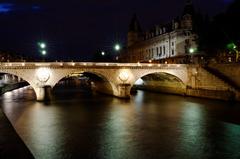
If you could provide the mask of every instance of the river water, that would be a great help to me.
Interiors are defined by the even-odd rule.
[[[37,159],[85,158],[122,159],[140,159],[161,158],[165,159],[172,158],[180,159],[235,158],[240,158],[240,104],[219,101],[153,93],[140,91],[129,100],[123,100],[104,95],[92,94],[81,89],[65,88],[59,89],[55,91],[54,99],[49,103],[43,103],[35,102],[35,96],[33,90],[27,87],[4,94],[0,99],[3,110],[26,145]]]

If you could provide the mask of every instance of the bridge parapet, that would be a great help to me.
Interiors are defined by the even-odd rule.
[[[147,69],[162,68],[177,68],[186,67],[189,65],[183,64],[162,64],[144,63],[103,63],[85,62],[8,62],[4,63],[0,63],[0,67],[3,68],[29,68],[44,67],[63,68],[70,68],[68,67],[75,68],[81,67],[90,68],[103,68],[107,69],[116,68],[140,68],[144,69],[149,68]]]

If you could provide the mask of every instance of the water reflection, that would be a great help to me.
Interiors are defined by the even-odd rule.
[[[205,155],[205,150],[207,149],[206,145],[208,145],[208,141],[205,135],[206,135],[207,131],[207,123],[205,115],[204,108],[201,104],[194,103],[188,102],[182,109],[182,118],[180,121],[179,128],[178,126],[180,133],[178,151],[180,150],[183,154],[181,155],[186,156],[188,156],[188,158],[204,158],[206,157],[201,155]]]
[[[130,146],[135,143],[133,142],[132,141],[131,134],[129,133],[131,128],[131,115],[128,111],[124,106],[118,105],[115,109],[111,111],[108,118],[106,119],[107,121],[105,125],[103,125],[102,132],[103,130],[102,136],[99,138],[101,139],[100,144],[101,142],[99,153],[102,159],[103,158],[109,159],[116,158],[126,158],[128,157],[133,158],[134,152],[131,148],[134,146]]]
[[[64,132],[64,128],[58,126],[62,125],[61,120],[58,119],[61,118],[61,113],[58,109],[54,109],[54,114],[51,110],[46,112],[47,107],[45,105],[45,109],[40,108],[43,106],[39,103],[35,103],[32,107],[31,113],[25,114],[30,120],[27,121],[27,124],[28,127],[31,128],[27,136],[29,145],[33,145],[29,148],[33,151],[31,152],[36,152],[35,155],[42,159],[44,155],[44,158],[58,158],[54,155],[50,152],[54,152],[58,153],[60,152],[65,148],[61,145],[64,144],[65,137]],[[26,121],[24,121],[20,123],[22,123],[26,122]]]
[[[128,158],[128,159],[171,158],[240,158],[240,105],[231,106],[226,102],[183,97],[145,92],[140,91],[130,100],[122,100],[102,95],[97,95],[78,89],[63,89],[55,91],[55,98],[48,106],[34,101],[34,92],[28,88],[21,91],[18,90],[1,96],[1,104],[5,112],[17,131],[36,158],[100,158],[113,159]]]

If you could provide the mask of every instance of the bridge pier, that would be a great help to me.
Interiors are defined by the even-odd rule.
[[[131,94],[130,95],[131,85],[129,84],[119,84],[118,87],[118,93],[119,91],[118,96],[120,98],[130,98]]]
[[[37,100],[38,101],[40,102],[47,101],[51,100],[52,94],[52,90],[51,86],[45,86],[36,88],[35,89]]]

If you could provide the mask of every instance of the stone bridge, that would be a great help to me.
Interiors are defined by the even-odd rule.
[[[62,79],[70,75],[84,73],[89,73],[94,74],[98,76],[104,81],[97,86],[100,91],[104,85],[105,89],[105,93],[110,94],[114,96],[122,98],[126,98],[130,97],[130,92],[131,88],[137,80],[149,74],[162,73],[167,76],[169,75],[172,76],[179,81],[179,83],[183,85],[185,90],[185,93],[188,94],[187,88],[202,90],[200,89],[225,91],[230,90],[236,92],[233,88],[222,81],[201,68],[200,66],[196,65],[174,64],[152,64],[130,63],[111,63],[69,62],[51,62],[47,63],[39,62],[31,63],[33,62],[15,63],[0,63],[0,73],[6,73],[14,75],[19,77],[28,82],[29,84],[34,90],[38,101],[43,101],[45,98],[47,93],[46,92],[50,90]]]

